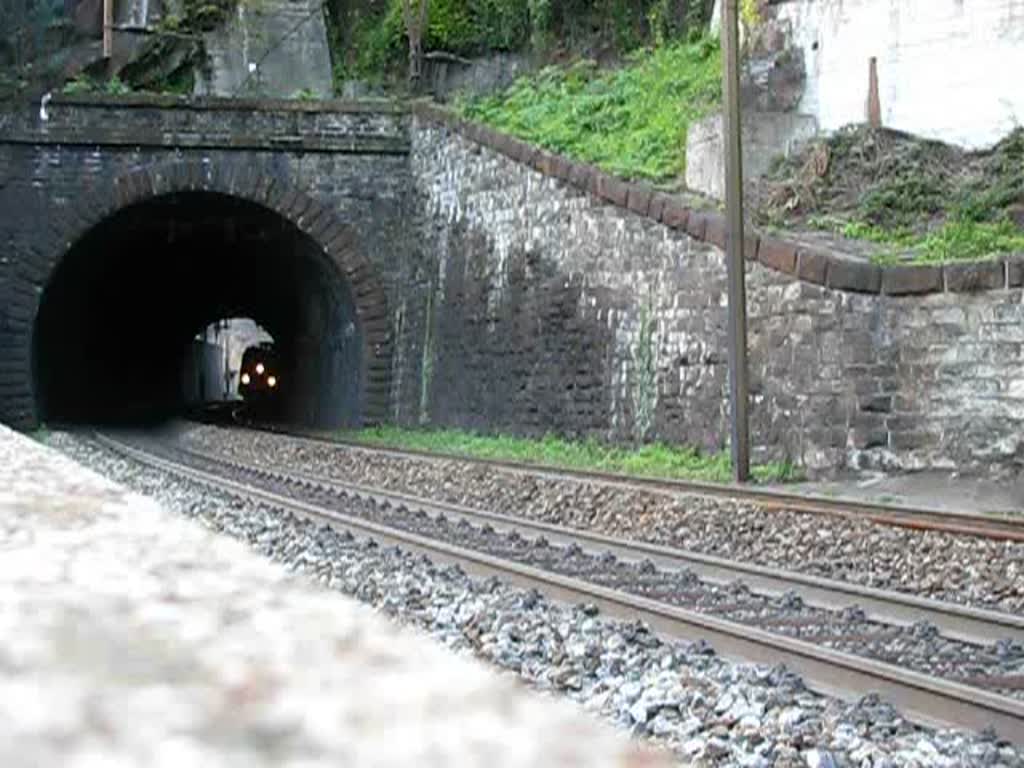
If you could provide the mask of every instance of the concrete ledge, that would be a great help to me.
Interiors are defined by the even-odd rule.
[[[981,262],[956,262],[940,265],[917,264],[882,266],[823,248],[808,249],[779,235],[747,231],[744,249],[746,258],[794,278],[845,292],[906,296],[948,292],[1002,290],[1024,285],[1024,255],[1017,254],[1004,259]],[[534,148],[522,141],[489,128],[468,122],[447,109],[432,103],[418,101],[412,109],[416,117],[442,126],[515,161],[531,166],[534,170],[565,182],[608,203],[660,222],[695,239],[725,248],[725,219],[718,210],[689,207],[681,197],[652,189],[648,184],[620,179],[590,165]]]
[[[231,540],[167,512],[32,441],[0,426],[0,658],[0,765],[201,765],[516,766],[655,766],[665,764],[567,703],[544,699],[467,658],[454,656],[420,634],[398,628],[352,600],[319,589]]]
[[[304,101],[268,99],[195,98],[140,94],[117,97],[100,94],[66,96],[58,94],[48,103],[43,120],[40,103],[9,104],[0,109],[0,144],[89,146],[123,148],[155,148],[249,150],[264,150],[295,153],[402,155],[409,154],[408,109],[404,104],[388,101]],[[212,129],[196,122],[196,112],[223,112],[224,127]]]
[[[266,98],[247,98],[135,93],[117,96],[106,94],[68,94],[54,93],[50,103],[53,105],[144,108],[148,107],[235,111],[279,111],[315,113],[375,114],[380,113],[401,115],[410,112],[404,103],[387,99],[361,99],[357,100],[335,99],[309,100]]]

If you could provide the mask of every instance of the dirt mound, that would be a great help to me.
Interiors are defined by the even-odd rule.
[[[753,217],[759,224],[786,227],[830,229],[871,228],[881,233],[922,235],[952,220],[992,222],[1018,218],[1024,211],[1024,129],[1018,128],[989,151],[967,152],[948,145],[890,130],[853,126],[806,147],[802,152],[777,164],[767,175],[752,181],[749,192]]]

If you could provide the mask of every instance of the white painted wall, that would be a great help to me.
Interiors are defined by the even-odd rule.
[[[865,119],[869,58],[878,57],[879,87],[883,121],[886,126],[972,148],[990,145],[1024,122],[1024,0],[792,0],[772,7],[778,19],[793,22],[793,41],[804,50],[808,76],[807,88],[798,111],[816,116],[825,132]]]

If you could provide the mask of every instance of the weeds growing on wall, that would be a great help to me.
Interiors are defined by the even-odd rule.
[[[655,443],[630,448],[612,445],[594,440],[568,440],[550,435],[537,439],[503,436],[485,436],[458,430],[413,430],[387,426],[339,432],[337,437],[373,445],[421,450],[450,455],[518,461],[570,468],[619,472],[636,475],[721,482],[729,482],[732,476],[731,461],[727,452],[706,454],[689,447]],[[762,482],[787,482],[799,479],[799,471],[787,461],[753,467],[754,478]]]
[[[632,352],[633,365],[631,382],[634,429],[634,439],[639,443],[645,439],[653,426],[658,393],[657,388],[656,353],[654,333],[657,323],[650,305],[646,304],[641,308],[640,321],[636,343]]]
[[[421,362],[419,417],[419,424],[429,424],[429,410],[431,390],[433,381],[433,368],[435,355],[434,342],[434,290],[433,281],[428,285],[424,321],[424,333]]]
[[[460,104],[463,114],[556,152],[590,162],[618,175],[665,181],[684,175],[686,133],[691,122],[710,113],[719,105],[721,96],[720,58],[717,40],[703,37],[693,42],[680,42],[633,54],[623,69],[600,70],[593,61],[582,61],[567,67],[550,67],[520,80],[504,93]]]

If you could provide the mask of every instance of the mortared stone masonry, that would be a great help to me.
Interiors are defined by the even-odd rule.
[[[201,188],[254,201],[292,222],[321,245],[350,285],[366,344],[366,398],[361,420],[462,427],[538,435],[548,432],[626,441],[661,440],[720,450],[728,438],[724,220],[718,211],[689,208],[679,197],[617,178],[421,103],[410,110],[386,103],[191,101],[134,97],[127,99],[68,98],[50,104],[45,122],[37,104],[0,114],[0,420],[25,428],[35,424],[31,333],[39,299],[56,264],[81,234],[117,210],[159,195]],[[894,468],[957,467],[989,472],[1018,470],[1024,458],[1024,307],[1021,302],[1024,258],[1012,257],[985,263],[883,267],[769,234],[751,233],[746,242],[754,455],[757,460],[790,459],[815,474],[847,466]]]

